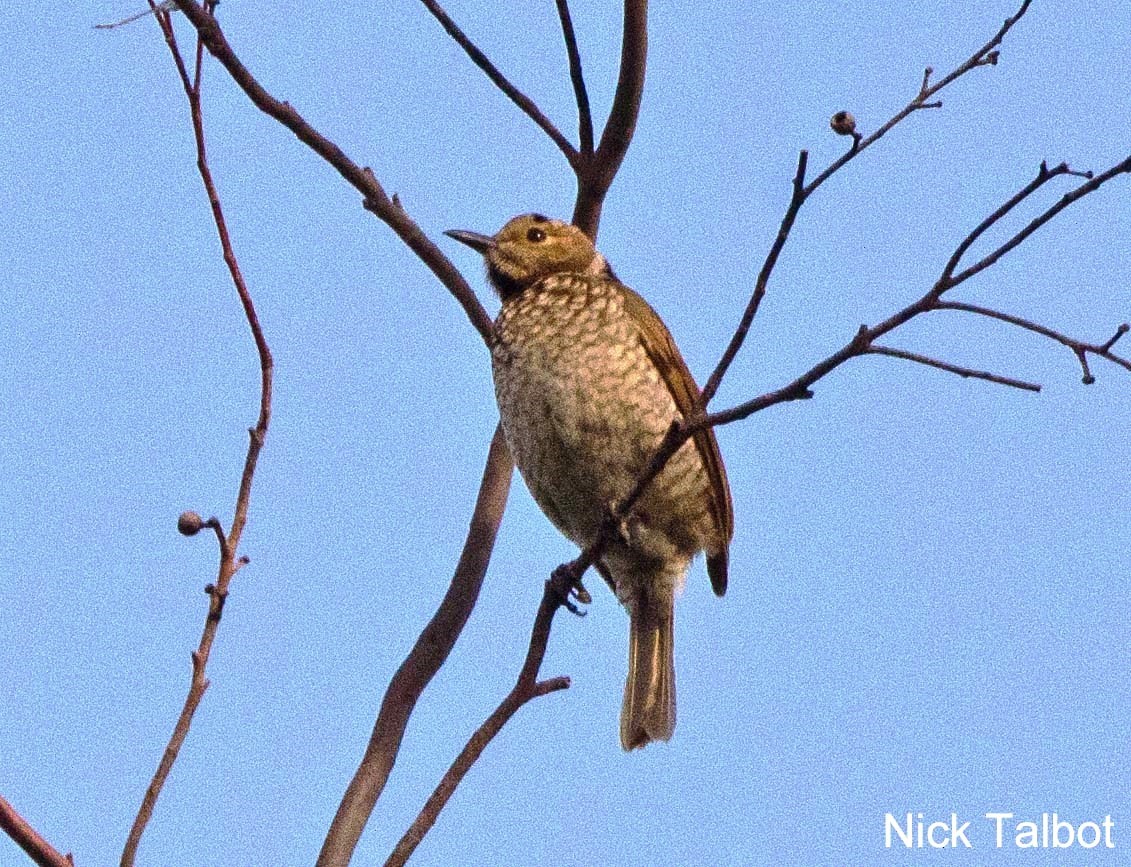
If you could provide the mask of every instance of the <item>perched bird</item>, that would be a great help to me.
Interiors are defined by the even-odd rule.
[[[639,295],[620,282],[592,242],[578,227],[537,214],[515,216],[494,237],[457,229],[445,233],[484,255],[489,279],[502,301],[492,340],[493,373],[502,426],[514,460],[538,505],[561,532],[583,549],[595,540],[605,511],[630,491],[674,419],[692,415],[699,407],[700,392],[663,321]],[[620,724],[621,744],[627,750],[672,737],[676,719],[673,650],[674,597],[695,554],[704,549],[714,593],[723,596],[727,583],[728,546],[733,533],[732,503],[725,470],[714,434],[708,428],[686,442],[646,490],[597,565],[630,616],[629,663]]]

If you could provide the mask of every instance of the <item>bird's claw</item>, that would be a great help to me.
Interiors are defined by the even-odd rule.
[[[573,614],[581,616],[585,614],[573,600],[583,605],[591,604],[591,596],[576,573],[572,563],[559,565],[551,574],[551,585],[561,604]]]

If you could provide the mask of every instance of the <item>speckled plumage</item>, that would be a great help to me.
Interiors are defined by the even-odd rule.
[[[571,225],[526,214],[511,221],[493,238],[466,232],[449,233],[486,254],[489,274],[504,302],[495,324],[492,354],[495,389],[504,431],[517,466],[537,503],[560,531],[582,548],[594,541],[605,509],[629,492],[675,417],[688,413],[699,392],[661,320],[635,292],[618,281],[588,238]],[[600,564],[630,615],[630,659],[621,724],[621,740],[625,750],[670,737],[676,720],[672,635],[674,595],[695,553],[706,549],[713,585],[720,596],[726,585],[726,553],[732,531],[730,496],[713,432],[707,431],[684,444],[644,493]]]
[[[595,538],[604,509],[630,490],[679,410],[639,338],[638,327],[625,308],[626,287],[609,277],[578,274],[558,274],[545,278],[505,304],[496,322],[492,355],[496,394],[511,451],[536,501],[558,529],[581,547]],[[644,493],[629,524],[630,552],[613,547],[608,558],[616,560],[632,554],[658,560],[690,560],[695,552],[709,546],[714,529],[707,492],[708,478],[693,441],[687,442]],[[617,584],[618,595],[624,602],[637,588]]]

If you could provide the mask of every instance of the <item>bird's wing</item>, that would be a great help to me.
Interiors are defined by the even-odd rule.
[[[622,284],[627,312],[638,326],[641,341],[648,355],[659,372],[682,415],[687,419],[701,412],[700,390],[663,321],[644,299],[630,288]],[[721,597],[725,593],[727,585],[728,545],[733,535],[733,506],[725,469],[713,429],[707,428],[696,432],[693,437],[710,481],[711,509],[717,531],[723,543],[719,551],[708,552],[707,567],[714,592]]]

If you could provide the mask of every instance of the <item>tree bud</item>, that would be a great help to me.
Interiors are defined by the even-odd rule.
[[[193,511],[185,511],[179,517],[177,523],[177,529],[182,535],[189,536],[193,536],[200,532],[204,525],[204,521],[199,514]]]

